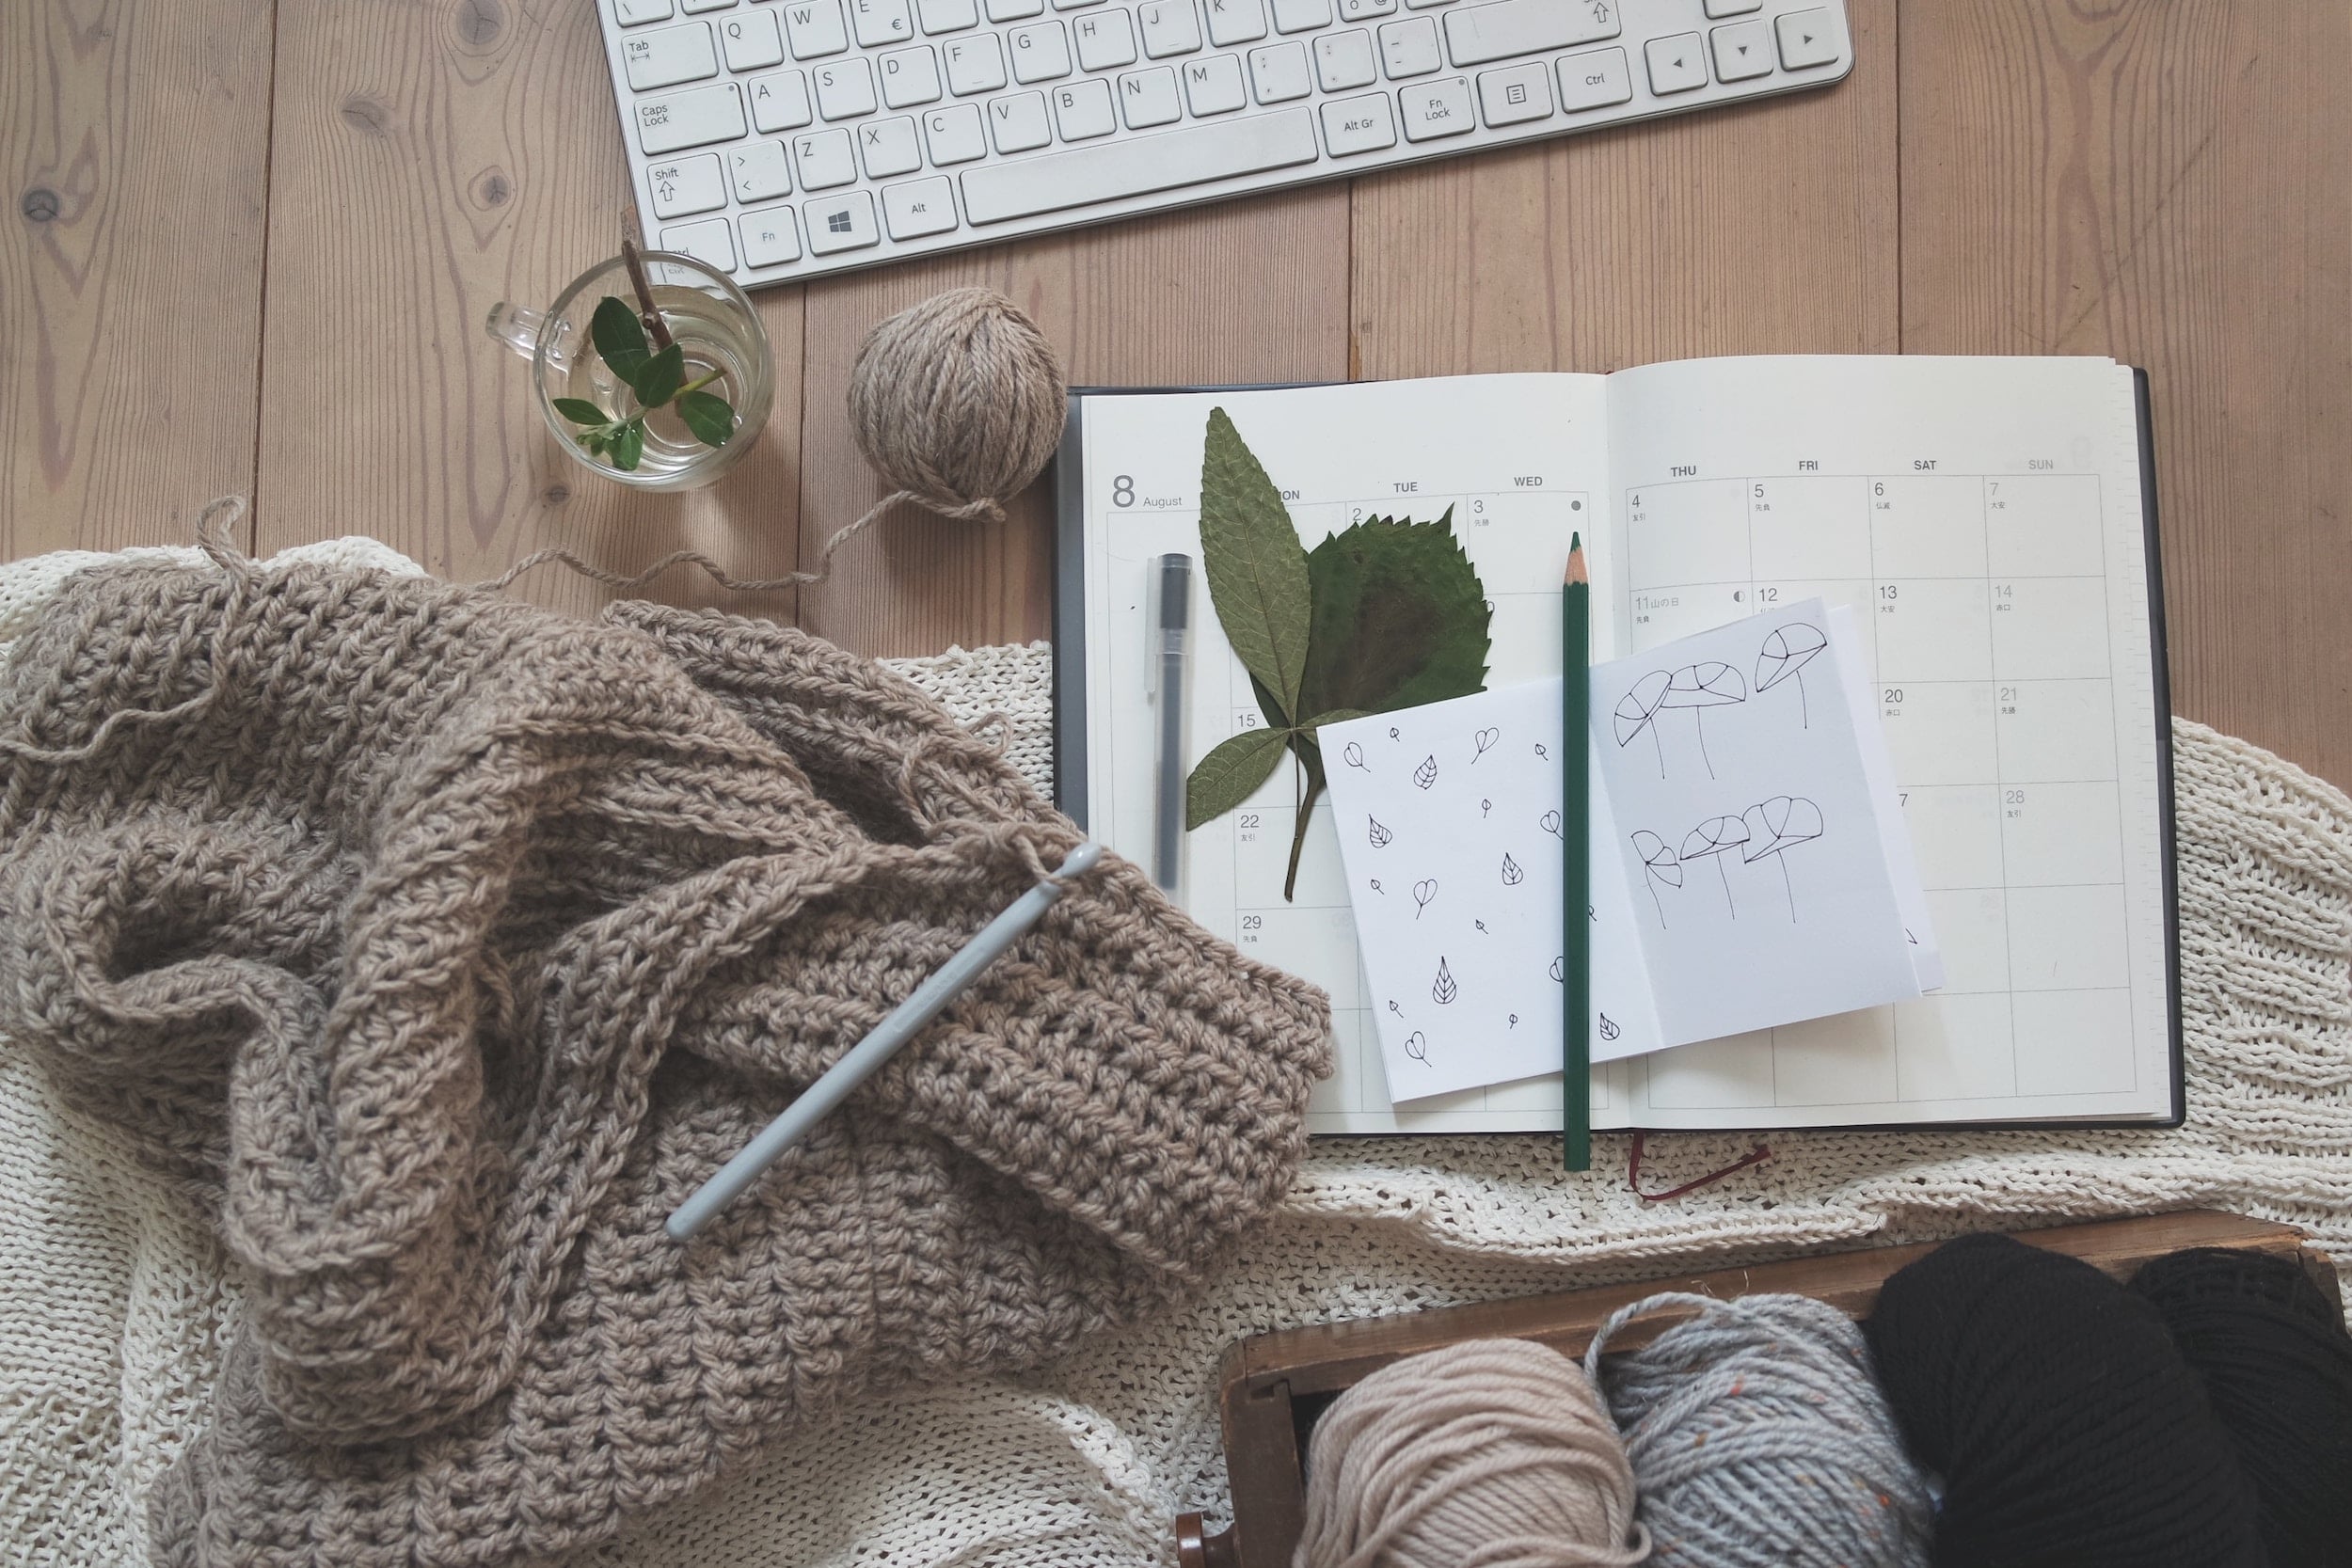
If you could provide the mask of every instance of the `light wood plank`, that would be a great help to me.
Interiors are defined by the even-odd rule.
[[[1606,371],[1659,359],[1742,353],[1893,351],[1898,339],[1895,24],[1893,0],[1849,0],[1857,62],[1848,79],[1829,88],[1426,166],[1359,182],[1354,236],[1359,373],[1368,378],[1536,370]]]
[[[876,501],[886,489],[854,447],[845,406],[848,378],[860,339],[876,321],[946,288],[986,283],[1020,302],[1061,350],[1073,385],[1181,385],[1342,378],[1347,372],[1348,207],[1345,186],[1329,185],[864,274],[809,287],[803,495],[804,557],[813,562],[823,540]],[[882,656],[1046,637],[1050,626],[1051,519],[1041,486],[1032,486],[1002,527],[944,519],[903,506],[837,555],[832,578],[804,592],[803,625],[857,651]]]
[[[187,542],[194,516],[211,498],[248,489],[252,479],[272,36],[271,7],[247,0],[176,0],[170,5],[14,0],[0,8],[0,166],[8,175],[0,246],[0,405],[8,430],[0,444],[0,560],[63,548]]]
[[[454,580],[484,578],[541,545],[564,545],[611,569],[631,571],[674,547],[700,547],[746,578],[790,572],[796,558],[800,291],[768,291],[758,300],[777,357],[777,400],[758,450],[714,488],[680,498],[628,492],[573,464],[534,412],[525,363],[485,334],[484,319],[501,298],[546,306],[577,273],[614,253],[630,217],[619,128],[593,5],[525,8],[516,0],[283,0],[258,504],[262,548],[356,531],[378,536]],[[790,617],[793,594],[732,595],[682,568],[641,592],[646,596]],[[613,594],[551,565],[516,586],[537,602],[585,610]]]
[[[2352,109],[2340,67],[2352,54],[2352,7],[2177,0],[2159,6],[2028,6],[1977,0],[1903,11],[1904,346],[1908,352],[2102,354],[2146,367],[2153,382],[2174,706],[2180,711],[2275,750],[2341,784],[2352,784],[2352,532],[2344,523],[2352,467]]]

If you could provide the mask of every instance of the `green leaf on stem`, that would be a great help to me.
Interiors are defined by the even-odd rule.
[[[606,412],[594,403],[581,399],[565,397],[551,400],[551,404],[559,415],[573,423],[587,426],[598,426],[607,422],[609,417]]]
[[[703,444],[714,448],[723,447],[735,431],[735,412],[726,401],[711,393],[696,390],[682,392],[676,399],[677,413],[687,427]]]
[[[617,427],[610,439],[610,456],[614,466],[624,471],[633,471],[640,466],[644,439],[644,428],[642,419],[632,419]]]
[[[684,379],[684,351],[682,345],[673,343],[646,360],[631,382],[641,405],[647,410],[658,408],[669,403],[676,394]]]
[[[650,356],[643,325],[634,310],[620,299],[608,295],[600,300],[591,319],[591,336],[596,351],[617,376],[632,386]]]
[[[1300,710],[1301,684],[1308,652],[1311,595],[1307,556],[1279,494],[1221,406],[1209,412],[1202,465],[1200,531],[1204,567],[1219,621],[1237,657],[1275,701],[1267,718],[1276,727],[1286,727]]]
[[[1276,726],[1245,730],[1216,746],[1194,768],[1186,784],[1186,826],[1188,832],[1232,810],[1264,783],[1278,766],[1291,733]]]
[[[1450,511],[1434,524],[1387,517],[1373,517],[1326,538],[1308,558],[1312,590],[1311,634],[1301,695],[1302,711],[1327,715],[1335,711],[1385,712],[1483,690],[1489,644],[1490,613],[1478,575],[1452,532]]]

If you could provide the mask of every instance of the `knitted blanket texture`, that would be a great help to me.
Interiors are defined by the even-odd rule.
[[[198,1202],[232,1258],[244,1302],[199,1436],[154,1484],[146,1533],[158,1564],[492,1564],[586,1546],[870,1388],[1039,1360],[1172,1300],[1287,1192],[1303,1151],[1302,1111],[1328,1059],[1324,998],[1200,931],[1123,862],[1076,880],[1026,939],[693,1243],[663,1235],[665,1213],[1080,837],[992,747],[899,678],[789,628],[631,603],[594,626],[418,577],[314,563],[266,570],[227,557],[215,563],[114,562],[66,580],[0,669],[0,1030],[66,1107]]]

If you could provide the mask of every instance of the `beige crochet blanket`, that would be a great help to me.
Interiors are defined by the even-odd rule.
[[[781,1445],[730,1484],[667,1510],[587,1561],[645,1568],[944,1563],[1087,1567],[1170,1562],[1170,1515],[1195,1506],[1220,1517],[1225,1490],[1212,1401],[1216,1357],[1231,1339],[1274,1326],[1610,1281],[1786,1253],[2189,1206],[2219,1207],[2299,1225],[2352,1262],[2352,800],[2265,752],[2188,722],[2175,723],[2185,995],[2192,1121],[2180,1131],[2099,1133],[1777,1134],[1772,1161],[1670,1206],[1645,1206],[1624,1188],[1625,1139],[1600,1138],[1593,1174],[1559,1172],[1554,1139],[1354,1140],[1319,1145],[1282,1215],[1189,1307],[1091,1344],[1039,1374],[946,1382]],[[199,1419],[235,1305],[215,1252],[108,1133],[61,1114],[36,1075],[0,1040],[0,1560],[23,1564],[136,1562],[143,1558],[144,1496]],[[961,715],[1009,714],[1015,761],[1035,779],[1050,771],[1048,658],[1042,647],[987,649],[898,665]],[[61,576],[65,563],[49,558],[0,568],[0,645]],[[1748,1146],[1740,1137],[1653,1139],[1659,1179],[1710,1170]],[[414,571],[378,545],[344,540],[306,553]]]

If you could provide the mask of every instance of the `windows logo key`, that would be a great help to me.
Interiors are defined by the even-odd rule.
[[[834,211],[827,217],[827,226],[830,232],[837,234],[846,234],[850,232],[853,226],[850,213],[845,208]]]

